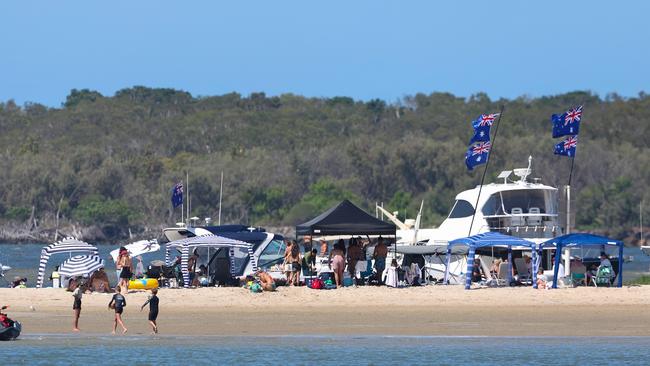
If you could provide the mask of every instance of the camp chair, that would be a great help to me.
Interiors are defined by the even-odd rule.
[[[488,265],[488,261],[481,259],[480,262],[481,268],[484,274],[485,278],[485,284],[489,286],[498,285],[498,280],[496,276],[492,274]]]
[[[499,267],[497,282],[498,286],[507,286],[508,284],[509,278],[508,274],[509,270],[509,267],[508,262],[502,262]]]
[[[596,274],[592,279],[593,283],[595,287],[606,285],[608,288],[611,284],[611,280],[613,276],[613,269],[609,266],[599,266]]]
[[[587,286],[586,267],[583,265],[578,265],[571,268],[571,280],[574,286],[578,286],[580,284]]]
[[[519,282],[526,284],[532,284],[532,277],[524,258],[515,258],[514,261],[515,267],[517,271],[518,277]]]

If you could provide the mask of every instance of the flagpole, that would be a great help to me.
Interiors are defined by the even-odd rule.
[[[221,175],[220,189],[219,202],[218,220],[218,224],[220,227],[221,223],[221,214],[222,202],[223,184],[223,180],[224,174],[222,170]]]
[[[571,208],[571,201],[570,203],[571,198],[570,191],[573,171],[574,167],[575,155],[571,158],[571,165],[569,178],[568,183],[566,188],[567,206],[567,218],[565,234],[569,234],[571,231],[571,220],[570,216]]]
[[[484,170],[479,187],[479,191],[474,209],[470,226],[468,236],[471,236],[474,221],[481,193],[482,188],[488,167],[490,159],[490,157],[492,154],[498,133],[498,129],[502,115],[505,107],[501,104],[499,116],[497,120],[495,130],[494,137],[491,142],[490,151],[488,154],[488,158],[486,162]]]

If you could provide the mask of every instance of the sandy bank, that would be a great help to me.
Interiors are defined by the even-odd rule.
[[[601,335],[650,336],[648,301],[650,297],[650,286],[615,288],[588,288],[545,290],[522,288],[479,289],[466,291],[459,286],[431,286],[420,288],[397,289],[370,287],[348,288],[330,291],[283,287],[274,293],[253,294],[240,288],[163,289],[159,292],[160,302],[159,324],[162,333],[184,335],[277,335],[300,334],[457,335],[505,336],[530,335]],[[72,295],[60,289],[0,289],[0,303],[11,305],[10,316],[22,322],[25,333],[70,333],[72,321]],[[111,294],[88,294],[84,296],[80,327],[84,333],[109,333],[112,326],[112,312],[107,309]],[[139,308],[148,295],[144,292],[133,292],[127,295],[127,305],[124,316],[130,334],[148,333],[147,310],[140,312]]]

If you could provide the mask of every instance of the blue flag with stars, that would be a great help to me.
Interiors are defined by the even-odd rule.
[[[574,135],[569,137],[563,141],[555,145],[554,154],[572,157],[575,157],[578,139],[578,135]]]
[[[488,159],[491,146],[491,144],[488,140],[488,142],[480,142],[477,144],[469,146],[466,156],[465,161],[467,168],[471,171],[475,166],[486,163]]]
[[[571,109],[560,115],[553,114],[551,118],[553,125],[552,134],[553,138],[556,138],[569,135],[578,135],[579,133],[580,124],[582,113],[582,106],[578,106],[578,107]]]
[[[180,182],[173,187],[171,191],[172,195],[171,196],[171,200],[173,208],[175,208],[183,204],[183,184]]]
[[[470,141],[470,145],[477,142],[485,142],[490,141],[490,129],[495,119],[499,114],[481,114],[476,120],[471,123],[474,129],[474,134]]]

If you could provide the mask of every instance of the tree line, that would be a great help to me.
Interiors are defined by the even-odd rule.
[[[72,90],[59,109],[29,102],[19,106],[11,100],[0,103],[0,168],[4,174],[0,184],[0,219],[6,239],[15,227],[28,238],[51,238],[55,233],[82,227],[91,239],[121,240],[131,235],[148,235],[180,220],[180,209],[171,210],[170,189],[188,175],[192,216],[217,218],[221,171],[224,175],[222,222],[267,226],[293,226],[317,214],[346,197],[373,213],[376,201],[403,217],[414,217],[422,199],[424,203],[423,223],[428,226],[440,224],[452,206],[455,194],[479,184],[482,167],[469,173],[464,164],[464,155],[472,132],[471,123],[480,113],[497,112],[502,104],[505,109],[492,155],[486,181],[495,181],[499,171],[527,165],[528,156],[533,155],[533,176],[542,178],[542,182],[557,187],[567,184],[570,162],[569,158],[553,155],[550,115],[583,103],[584,111],[572,183],[577,228],[626,239],[638,225],[639,211],[647,195],[650,167],[650,97],[643,93],[629,99],[613,94],[602,97],[585,91],[543,97],[492,100],[483,92],[466,98],[447,93],[415,94],[390,103],[379,99],[360,101],[349,97],[311,98],[290,94],[270,97],[262,93],[196,97],[184,91],[136,86],[105,96],[93,90]]]

